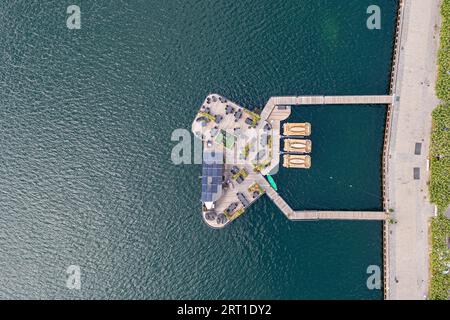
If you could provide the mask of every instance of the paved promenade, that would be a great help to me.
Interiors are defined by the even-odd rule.
[[[395,93],[400,99],[393,105],[393,115],[389,149],[388,172],[388,207],[394,209],[392,216],[398,223],[389,226],[389,264],[388,299],[425,299],[428,293],[428,222],[434,211],[434,207],[429,203],[427,182],[429,178],[427,164],[431,127],[431,112],[439,103],[435,96],[436,60],[438,44],[439,8],[439,0],[412,0],[404,2],[404,11],[400,44],[398,72],[395,87]],[[414,168],[420,168],[420,180],[414,180],[413,174]],[[415,143],[422,143],[420,156],[415,154]]]

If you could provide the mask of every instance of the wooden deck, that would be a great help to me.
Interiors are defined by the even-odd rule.
[[[215,211],[219,213],[224,212],[231,203],[237,203],[236,211],[242,209],[243,205],[237,196],[238,191],[245,195],[250,204],[257,200],[249,191],[251,185],[256,182],[263,188],[268,196],[289,220],[385,220],[388,216],[383,212],[343,211],[295,211],[290,206],[265,179],[264,175],[276,173],[279,166],[280,138],[281,122],[290,116],[292,107],[298,105],[345,104],[392,104],[392,96],[293,96],[291,97],[274,97],[270,99],[262,112],[256,129],[267,131],[266,125],[270,123],[272,138],[272,149],[268,152],[273,154],[270,164],[259,173],[254,172],[252,163],[240,163],[242,153],[240,153],[237,146],[229,150],[225,150],[224,146],[220,143],[213,143],[209,146],[207,141],[215,141],[215,135],[212,129],[219,125],[214,121],[209,121],[204,125],[200,123],[196,117],[192,125],[192,131],[204,141],[203,151],[219,151],[225,153],[225,181],[232,180],[231,171],[231,166],[238,165],[239,169],[245,167],[249,176],[241,183],[232,183],[223,189],[221,197],[215,203]],[[237,122],[233,113],[226,113],[226,108],[231,107],[235,110],[241,110],[248,113],[244,108],[215,94],[210,94],[198,112],[205,112],[207,107],[209,114],[223,116],[219,126],[220,130],[233,130],[239,127],[241,135],[245,138],[251,137],[246,135],[251,127],[245,122],[248,116],[242,116]],[[205,223],[214,228],[221,228],[229,223],[220,224],[215,221],[208,221],[204,215]],[[258,150],[250,151],[256,154]],[[266,146],[270,146],[269,141]]]
[[[305,105],[320,105],[329,104],[333,105],[366,104],[391,104],[393,101],[393,97],[390,95],[376,95],[372,96],[366,95],[355,95],[353,96],[294,96],[274,97],[270,98],[266,106],[267,110],[272,110],[274,106],[279,105],[288,105],[292,106]]]

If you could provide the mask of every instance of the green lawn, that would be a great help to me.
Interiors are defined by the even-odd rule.
[[[235,143],[236,139],[236,138],[234,135],[230,134],[223,130],[216,136],[215,140],[217,144],[222,144],[228,149],[232,149]]]
[[[450,288],[449,276],[442,273],[450,267],[450,254],[447,245],[447,237],[450,236],[450,221],[443,215],[450,204],[450,108],[448,103],[440,106],[433,111],[433,122],[432,141],[430,153],[431,163],[431,170],[430,193],[431,199],[438,207],[438,217],[433,218],[431,225],[431,236],[432,250],[430,262],[431,266],[431,272],[430,299],[447,299]]]
[[[442,18],[441,35],[440,39],[441,45],[439,52],[439,64],[438,79],[436,88],[438,97],[448,105],[450,102],[450,0],[444,0],[442,4],[441,10]]]
[[[430,154],[431,168],[430,194],[432,202],[436,204],[438,208],[438,216],[432,219],[431,228],[431,240],[432,250],[430,260],[431,275],[430,292],[430,299],[434,299],[445,300],[449,298],[450,282],[450,275],[444,273],[450,268],[450,254],[447,244],[447,239],[450,235],[450,220],[444,216],[445,210],[450,206],[450,0],[444,0],[441,9],[442,16],[441,37],[441,47],[439,53],[438,61],[439,65],[438,78],[436,89],[438,97],[442,100],[443,104],[434,110],[433,115],[433,127]]]

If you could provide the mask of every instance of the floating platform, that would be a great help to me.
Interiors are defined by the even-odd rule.
[[[311,166],[311,157],[308,155],[303,155],[285,154],[283,157],[283,166],[287,168],[294,168],[309,169]]]
[[[218,229],[224,227],[242,215],[248,207],[265,193],[289,220],[299,220],[343,219],[348,220],[385,220],[388,216],[385,212],[294,211],[278,193],[276,184],[270,175],[277,172],[280,160],[281,123],[290,117],[292,107],[305,105],[342,104],[391,104],[395,96],[307,96],[271,97],[260,114],[245,108],[217,94],[211,94],[206,97],[192,124],[192,133],[203,142],[202,191],[202,215],[208,226]],[[312,141],[302,138],[311,135],[311,123],[287,123],[283,125],[284,136],[284,168],[311,168],[311,156],[304,154],[312,151]],[[257,144],[258,148],[247,147],[248,143],[242,144],[240,139],[247,139],[254,136],[256,141],[265,142]],[[261,157],[261,149],[268,156],[263,165],[253,160]]]
[[[284,142],[284,151],[287,152],[308,153],[310,153],[312,149],[312,144],[311,140],[301,139],[285,139]]]
[[[283,132],[285,136],[309,136],[311,133],[311,124],[306,122],[307,123],[285,123],[283,126]]]

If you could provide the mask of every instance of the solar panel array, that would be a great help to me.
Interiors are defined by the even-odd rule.
[[[212,202],[216,201],[221,194],[222,190],[222,182],[223,168],[222,159],[219,157],[220,161],[205,161],[207,160],[211,160],[211,158],[205,157],[202,168],[202,202]]]

